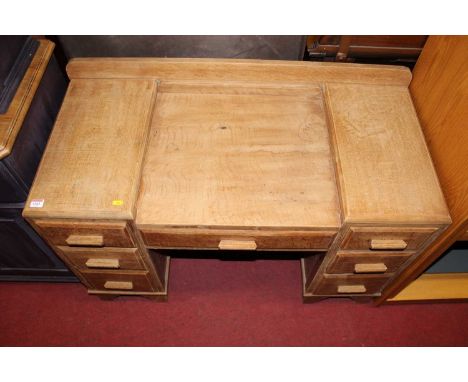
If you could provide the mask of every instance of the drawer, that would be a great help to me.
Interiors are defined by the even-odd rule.
[[[142,229],[141,233],[144,241],[147,246],[157,248],[181,248],[204,249],[241,250],[262,250],[266,249],[305,250],[309,249],[324,250],[329,248],[337,232],[327,231],[282,231],[240,230],[182,229],[166,229],[154,230]]]
[[[313,293],[317,295],[371,295],[380,293],[383,287],[392,275],[388,274],[384,275],[365,274],[367,275],[323,275],[317,287],[314,289]]]
[[[416,250],[439,228],[435,227],[351,227],[347,233],[341,245],[341,249],[360,250]]]
[[[400,252],[378,251],[339,251],[334,258],[329,264],[326,271],[329,273],[339,274],[346,273],[392,273],[397,271],[403,263],[407,261],[414,253],[408,251]]]
[[[111,269],[134,270],[144,270],[145,268],[141,259],[137,248],[93,248],[71,247],[59,246],[58,248],[70,262],[76,267],[80,269]]]
[[[154,291],[151,285],[148,272],[142,271],[83,271],[81,274],[92,288],[99,290],[116,291],[142,291],[149,292]]]
[[[81,221],[48,220],[42,219],[33,221],[39,228],[42,235],[52,244],[62,246],[108,247],[135,247],[127,222],[103,222]]]

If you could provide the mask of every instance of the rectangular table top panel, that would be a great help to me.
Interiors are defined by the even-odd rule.
[[[25,216],[32,217],[122,219],[132,219],[139,186],[140,171],[147,139],[150,114],[156,88],[156,82],[148,80],[72,80],[70,84],[28,199],[25,210]]]
[[[301,90],[276,87],[263,88],[244,86],[235,87],[218,85],[197,87],[192,84],[167,86],[162,82],[153,114],[146,158],[143,169],[136,223],[140,227],[191,227],[298,228],[340,228],[340,211],[321,87],[314,85]]]
[[[325,92],[329,112],[330,130],[334,143],[338,173],[338,182],[341,192],[344,222],[351,223],[449,224],[451,220],[428,149],[415,112],[408,89],[402,86],[374,86],[354,84],[327,84]]]

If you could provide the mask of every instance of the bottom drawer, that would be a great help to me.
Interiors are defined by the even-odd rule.
[[[323,275],[319,284],[312,293],[319,295],[352,295],[356,294],[371,295],[380,293],[386,282],[390,279],[391,275],[327,275]]]
[[[136,271],[106,271],[108,272],[102,271],[97,272],[91,271],[82,271],[82,275],[90,285],[92,288],[102,290],[109,290],[142,291],[149,292],[154,291],[151,285],[148,272]]]

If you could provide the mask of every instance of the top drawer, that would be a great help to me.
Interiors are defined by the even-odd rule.
[[[50,220],[39,219],[34,222],[39,228],[42,235],[51,243],[55,245],[65,246],[110,247],[136,247],[130,232],[127,222],[104,222],[82,221]]]
[[[416,250],[439,228],[435,227],[351,227],[347,233],[341,245],[341,249],[362,250]]]

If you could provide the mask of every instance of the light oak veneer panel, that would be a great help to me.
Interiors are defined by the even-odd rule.
[[[346,223],[439,224],[449,224],[451,221],[443,195],[414,110],[408,90],[405,86],[381,86],[329,84],[325,88],[332,134],[334,142],[338,176],[344,219]]]
[[[71,82],[51,136],[26,205],[25,214],[29,217],[132,219],[140,178],[140,170],[144,153],[156,84],[152,81],[144,80],[76,80]],[[34,199],[44,200],[43,208],[30,208],[30,202]]]
[[[143,172],[136,222],[138,227],[151,228],[171,227],[250,228],[271,227],[337,229],[340,225],[340,212],[322,96],[320,87],[311,87],[306,95],[239,94],[185,93],[158,93]]]

